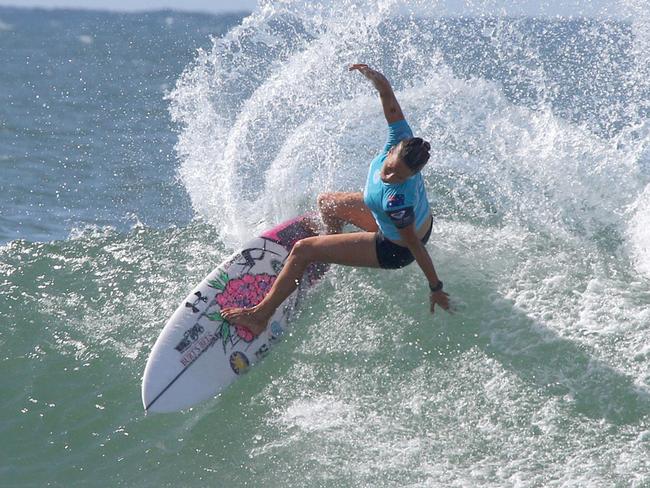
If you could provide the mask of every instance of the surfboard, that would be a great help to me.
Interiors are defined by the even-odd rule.
[[[315,235],[312,216],[304,215],[283,223],[248,242],[205,277],[182,302],[163,328],[152,349],[146,364],[142,381],[142,400],[146,412],[170,412],[185,409],[217,395],[270,352],[272,347],[285,333],[305,291],[318,281],[327,268],[324,264],[315,263],[308,268],[300,285],[274,314],[266,330],[255,338],[248,329],[228,323],[220,314],[221,307],[249,307],[258,304],[270,289],[294,244],[301,239]]]

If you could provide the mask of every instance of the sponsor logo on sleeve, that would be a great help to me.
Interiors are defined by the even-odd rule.
[[[406,208],[392,211],[386,211],[395,226],[399,228],[403,228],[409,225],[414,222],[414,216],[413,209],[410,207]]]

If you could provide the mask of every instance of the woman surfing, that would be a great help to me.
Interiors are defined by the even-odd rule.
[[[431,234],[433,221],[421,171],[429,159],[430,144],[419,137],[414,137],[388,80],[384,75],[365,64],[352,64],[348,71],[358,71],[371,81],[379,93],[388,127],[388,138],[382,152],[371,161],[364,193],[326,193],[318,196],[318,205],[327,234],[302,239],[294,245],[270,291],[259,304],[251,308],[225,308],[220,313],[229,323],[247,327],[256,336],[263,332],[274,312],[298,286],[309,263],[319,262],[361,267],[397,269],[416,261],[428,281],[430,292],[430,309],[433,314],[436,304],[445,310],[449,310],[449,300],[425,246]],[[359,227],[363,232],[341,233],[346,222]]]

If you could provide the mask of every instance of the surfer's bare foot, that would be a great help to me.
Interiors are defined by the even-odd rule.
[[[222,317],[232,324],[243,326],[249,329],[254,336],[258,336],[260,334],[266,329],[268,322],[268,317],[263,316],[259,311],[254,308],[224,308],[221,312]]]

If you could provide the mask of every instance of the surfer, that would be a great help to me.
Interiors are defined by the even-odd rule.
[[[358,71],[371,81],[379,94],[388,127],[388,139],[381,153],[371,161],[364,193],[326,193],[318,196],[318,205],[327,234],[302,239],[294,245],[270,291],[259,304],[251,308],[225,308],[220,313],[229,322],[247,327],[256,336],[263,331],[274,312],[297,287],[307,267],[314,261],[352,266],[398,269],[416,261],[427,279],[430,290],[430,309],[433,314],[436,305],[448,311],[449,300],[425,246],[431,234],[433,221],[421,171],[429,158],[430,144],[419,137],[414,137],[388,80],[384,75],[365,64],[352,64],[348,71]],[[341,233],[346,222],[359,227],[363,232]]]

